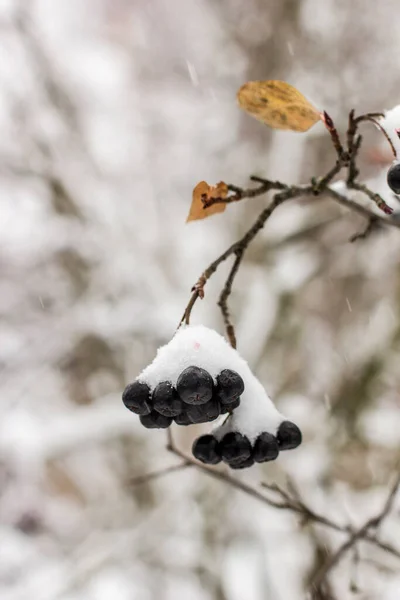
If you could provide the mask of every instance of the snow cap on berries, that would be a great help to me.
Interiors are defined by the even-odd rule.
[[[208,387],[211,391],[213,384],[218,392],[221,379],[231,380],[233,372],[241,378],[241,387],[236,391],[241,399],[240,405],[236,406],[232,416],[229,420],[233,430],[246,436],[253,443],[260,433],[267,431],[275,433],[285,417],[279,413],[260,382],[252,372],[249,366],[236,350],[232,348],[222,336],[215,331],[202,325],[180,327],[169,343],[159,349],[153,362],[144,369],[136,380],[142,385],[146,385],[153,391],[160,382],[168,382],[177,389],[182,400],[193,404],[190,394],[186,398],[186,393],[180,389],[182,385],[182,375],[193,375],[193,368],[204,371],[210,380]],[[206,395],[199,404],[206,407],[211,400]],[[152,423],[152,417],[141,418],[142,424]],[[230,399],[220,394],[220,400],[223,405]],[[183,425],[199,421],[195,419],[178,423]],[[185,385],[191,382],[185,381]]]

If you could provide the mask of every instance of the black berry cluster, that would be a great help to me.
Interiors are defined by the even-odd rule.
[[[238,373],[229,369],[225,369],[217,376],[215,385],[210,374],[205,370],[196,366],[190,366],[180,374],[175,387],[168,381],[161,381],[151,393],[150,387],[144,382],[136,381],[130,384],[125,388],[122,398],[126,408],[139,415],[142,425],[147,428],[168,428],[173,421],[179,425],[189,425],[197,423],[203,423],[215,420],[219,415],[230,412],[240,405],[240,396],[244,390],[244,382]]]
[[[259,435],[253,445],[245,435],[232,431],[227,433],[219,440],[211,434],[203,435],[194,441],[192,448],[192,453],[197,459],[206,464],[215,465],[222,461],[228,464],[231,469],[241,469],[250,467],[256,462],[260,463],[275,460],[278,456],[280,451],[293,449],[301,444],[302,436],[300,429],[293,423],[289,421],[282,421],[275,436],[265,431]]]

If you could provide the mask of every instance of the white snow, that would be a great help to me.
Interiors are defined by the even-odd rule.
[[[382,127],[383,127],[390,138],[396,150],[397,154],[397,158],[400,159],[400,139],[396,131],[396,130],[400,129],[400,104],[388,111],[385,110],[384,117],[379,120]]]
[[[334,182],[328,186],[334,191],[341,194],[346,195],[347,192],[349,188],[347,186],[346,182],[343,180],[338,180]]]
[[[148,384],[152,390],[160,381],[170,381],[174,386],[179,376],[183,370],[190,366],[198,366],[209,372],[215,381],[218,374],[224,369],[230,369],[238,372],[244,381],[245,389],[241,397],[241,403],[226,424],[214,431],[217,437],[231,430],[239,431],[245,435],[253,442],[261,432],[267,431],[275,434],[280,423],[286,419],[276,408],[260,382],[252,372],[248,364],[240,355],[237,350],[233,349],[223,337],[215,331],[202,325],[181,327],[169,343],[159,348],[156,356],[152,363],[139,375],[137,379]]]

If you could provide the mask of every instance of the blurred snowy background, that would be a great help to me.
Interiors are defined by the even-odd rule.
[[[289,81],[318,106],[327,109],[342,131],[352,106],[357,112],[387,109],[400,102],[398,4],[394,0],[378,3],[308,0],[146,0],[0,0],[0,599],[7,600],[299,600],[312,597],[307,590],[314,573],[344,538],[321,527],[303,526],[293,514],[275,510],[189,469],[132,489],[131,478],[177,462],[165,449],[165,432],[145,431],[121,403],[121,391],[152,359],[158,346],[171,338],[196,280],[206,265],[248,228],[268,199],[246,200],[211,219],[185,226],[193,186],[201,179],[247,185],[250,174],[301,183],[331,167],[336,156],[321,124],[305,135],[272,131],[238,110],[234,93],[246,80],[275,78]],[[247,253],[231,302],[240,350],[284,413],[302,427],[305,444],[273,464],[255,467],[237,476],[254,484],[264,481],[284,485],[289,474],[310,506],[345,523],[360,524],[381,507],[400,456],[400,233],[388,228],[354,244],[347,240],[365,224],[328,201],[287,203],[275,213]],[[357,569],[350,552],[332,573],[332,592],[339,598],[397,600],[400,596],[400,562],[364,543]],[[384,172],[377,162],[382,137],[368,126],[361,156],[362,178],[374,178],[376,190],[385,193]],[[215,302],[228,265],[207,285],[206,299],[196,305],[192,319],[224,331]],[[380,532],[384,539],[400,546],[399,502]],[[182,448],[189,448],[195,432],[181,429],[175,433]]]

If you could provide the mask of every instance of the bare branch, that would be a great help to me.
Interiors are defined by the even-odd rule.
[[[280,190],[286,190],[289,186],[279,182],[275,182],[254,176],[253,175],[250,179],[261,183],[262,185],[256,188],[243,189],[237,186],[228,183],[228,189],[235,193],[225,198],[219,197],[213,197],[204,199],[203,204],[203,208],[206,209],[215,204],[227,204],[239,201],[243,199],[256,197],[264,194],[273,189]]]
[[[252,175],[251,180],[262,184],[257,188],[243,189],[230,183],[227,188],[234,193],[226,198],[212,198],[204,200],[204,209],[218,203],[226,204],[263,195],[273,189],[278,190],[269,206],[263,210],[254,224],[242,238],[233,244],[205,270],[192,289],[192,295],[185,310],[180,323],[185,322],[189,325],[191,312],[198,298],[203,298],[205,285],[221,263],[235,253],[238,258],[238,252],[242,257],[249,244],[257,234],[275,209],[286,200],[293,199],[308,195],[319,195],[325,192],[341,204],[375,222],[379,219],[383,223],[399,227],[397,222],[381,218],[362,206],[331,189],[329,185],[333,179],[343,168],[348,167],[347,184],[349,188],[355,189],[363,193],[378,206],[381,211],[388,215],[392,214],[393,210],[389,207],[380,195],[370,190],[367,186],[356,181],[358,173],[356,161],[362,140],[361,136],[356,136],[358,125],[363,122],[381,116],[381,113],[371,113],[354,118],[354,110],[349,113],[349,123],[347,133],[347,150],[344,149],[333,121],[327,113],[323,113],[323,120],[331,136],[337,155],[337,160],[334,166],[323,176],[319,178],[313,178],[311,185],[304,185],[290,186],[278,181],[273,181]],[[240,257],[234,271],[230,273],[227,282],[229,291],[223,290],[219,301],[230,341],[236,344],[234,334],[227,310],[225,295],[231,293],[232,283],[241,262]],[[360,233],[360,237],[365,237],[370,230],[365,235]]]
[[[313,195],[318,195],[326,189],[327,185],[331,182],[335,175],[339,173],[343,166],[343,162],[340,160],[338,160],[335,166],[323,177],[318,181],[314,181],[313,190]]]
[[[368,222],[367,226],[365,227],[363,231],[357,233],[352,236],[351,237],[349,241],[352,243],[360,239],[364,239],[369,236],[371,232],[377,228],[377,221],[375,218],[371,217]]]
[[[393,209],[387,205],[381,196],[377,193],[370,190],[365,184],[361,184],[355,181],[352,181],[349,186],[350,187],[359,191],[360,191],[370,198],[378,207],[381,210],[385,213],[389,215],[393,213]]]
[[[280,503],[268,498],[257,489],[227,474],[222,471],[216,470],[201,463],[181,451],[174,442],[171,430],[169,428],[168,433],[168,440],[167,449],[174,454],[185,461],[185,463],[193,466],[198,470],[217,480],[221,481],[225,483],[270,506],[277,508],[288,508],[284,503]]]
[[[213,262],[209,266],[203,273],[192,289],[192,295],[182,317],[180,323],[185,322],[189,325],[191,312],[197,299],[204,297],[204,287],[209,278],[213,275],[221,263],[231,256],[239,252],[243,253],[260,230],[264,227],[265,223],[277,207],[278,208],[285,201],[303,196],[309,195],[314,190],[310,184],[309,186],[284,186],[284,190],[276,194],[268,207],[264,209],[254,223],[241,239],[233,244]]]
[[[354,532],[331,557],[323,566],[320,571],[316,576],[313,585],[318,585],[326,578],[328,574],[340,561],[349,549],[350,549],[360,540],[366,538],[370,529],[377,529],[382,522],[391,511],[394,501],[396,495],[400,485],[400,472],[399,472],[382,509],[376,516],[369,519],[366,522],[362,527]]]
[[[339,161],[343,161],[345,153],[342,145],[336,128],[332,119],[325,110],[321,115],[321,118],[331,137],[334,146],[338,156]]]
[[[232,347],[236,349],[236,336],[235,332],[234,327],[230,319],[229,310],[228,311],[227,301],[232,289],[232,284],[240,266],[241,261],[243,257],[244,250],[239,250],[235,252],[236,257],[233,265],[225,284],[220,296],[218,303],[220,307],[223,316],[227,334],[229,340]]]
[[[345,195],[341,194],[329,187],[328,187],[323,191],[341,205],[346,207],[351,210],[369,219],[373,218],[377,222],[396,228],[400,228],[400,223],[393,219],[389,219],[382,216],[374,213],[363,206],[348,198]]]

